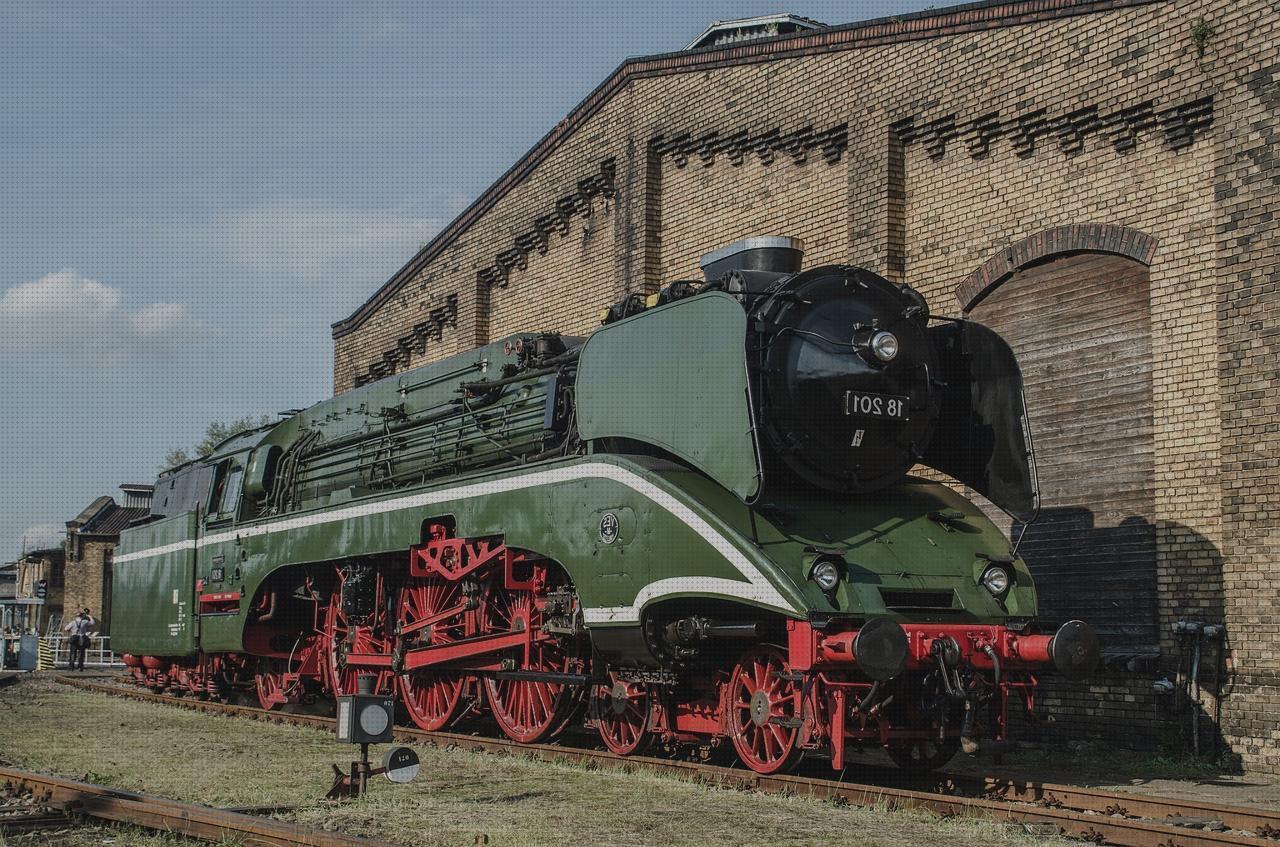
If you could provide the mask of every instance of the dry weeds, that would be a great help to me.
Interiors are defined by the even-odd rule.
[[[1067,842],[1030,836],[1004,825],[968,818],[941,819],[927,814],[843,807],[799,797],[767,796],[710,787],[647,772],[624,774],[471,752],[418,748],[423,770],[413,784],[399,787],[379,780],[364,799],[337,806],[319,801],[331,781],[329,764],[349,759],[353,751],[323,731],[218,717],[77,691],[46,681],[28,681],[0,692],[0,757],[18,766],[211,805],[226,806],[297,805],[289,817],[301,823],[413,845],[552,845],[607,844],[611,847],[671,845],[881,845],[888,847],[929,844],[1029,847]]]

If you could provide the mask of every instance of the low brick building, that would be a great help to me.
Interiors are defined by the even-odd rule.
[[[121,485],[125,504],[117,504],[114,498],[107,496],[97,498],[74,519],[67,522],[66,555],[66,575],[63,603],[67,616],[74,616],[80,609],[89,608],[99,623],[98,633],[110,635],[112,566],[115,549],[119,542],[120,534],[131,522],[149,513],[152,485]]]
[[[1188,624],[1226,624],[1226,641],[1204,642],[1204,665],[1226,673],[1220,740],[1250,768],[1280,773],[1280,509],[1280,395],[1275,386],[1280,299],[1276,236],[1280,46],[1275,3],[1265,0],[1029,0],[984,3],[632,60],[624,64],[352,315],[334,326],[336,392],[523,330],[590,333],[601,309],[621,296],[699,277],[698,256],[749,234],[790,235],[805,241],[807,266],[840,262],[861,265],[922,290],[938,315],[967,315],[1001,330],[1021,355],[1037,442],[1044,512],[1022,546],[1043,590],[1046,618],[1088,617],[1105,636],[1109,670],[1090,687],[1050,690],[1058,729],[1151,746],[1186,739],[1188,707],[1216,715],[1211,695],[1196,706],[1155,692],[1162,676],[1177,683],[1194,640]]]
[[[32,631],[44,634],[61,620],[64,589],[65,555],[62,548],[46,548],[27,551],[17,561],[4,565],[0,572],[0,632],[24,633]]]

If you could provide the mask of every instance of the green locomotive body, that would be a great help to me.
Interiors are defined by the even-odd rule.
[[[1006,346],[980,328],[948,324],[934,333],[918,295],[856,269],[834,267],[805,272],[732,272],[707,286],[668,289],[649,309],[625,301],[588,341],[526,333],[352,390],[221,445],[212,455],[160,476],[151,517],[123,533],[113,573],[114,640],[142,684],[216,694],[253,684],[265,708],[354,687],[356,675],[373,674],[378,689],[397,692],[419,726],[439,728],[481,703],[513,739],[538,741],[558,732],[582,704],[610,749],[627,754],[656,741],[729,740],[753,769],[779,771],[808,749],[828,749],[839,763],[846,743],[883,743],[904,762],[931,764],[983,736],[1003,738],[1008,699],[1034,691],[1032,672],[1055,663],[1068,673],[1088,669],[1097,653],[1088,630],[1075,622],[1055,636],[1034,634],[1036,595],[1030,572],[992,521],[951,487],[904,472],[917,462],[931,464],[1024,516],[1034,508],[1034,477],[1021,420],[1021,385]],[[839,310],[831,303],[891,316],[834,320],[853,329],[848,343],[813,321]],[[784,680],[738,690],[751,670]],[[988,708],[989,727],[973,725],[978,707]],[[812,426],[795,409],[814,403]],[[939,449],[934,426],[956,443]]]

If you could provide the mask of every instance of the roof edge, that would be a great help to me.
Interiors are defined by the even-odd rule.
[[[899,43],[1169,2],[1165,0],[981,0],[959,5],[828,27],[814,31],[762,38],[723,48],[711,47],[629,58],[622,63],[485,191],[419,251],[351,315],[331,325],[332,338],[336,340],[353,332],[407,281],[451,245],[469,227],[514,188],[632,79],[642,78]]]
[[[715,20],[686,45],[682,52],[686,52],[695,49],[696,45],[719,27],[727,27],[737,25],[764,25],[770,23],[798,23],[810,25],[805,27],[806,31],[821,29],[829,29],[830,26],[814,19],[785,12],[724,20]],[[760,40],[768,36],[756,36],[750,40]]]

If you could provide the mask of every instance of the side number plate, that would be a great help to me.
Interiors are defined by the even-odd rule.
[[[846,415],[897,420],[908,420],[908,397],[902,396],[877,394],[847,391],[844,400],[844,411]]]

